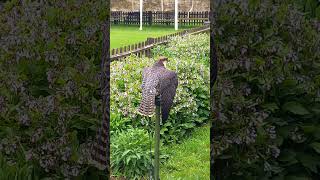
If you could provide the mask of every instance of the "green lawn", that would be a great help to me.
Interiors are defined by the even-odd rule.
[[[202,127],[196,128],[192,133],[192,135],[183,142],[181,144],[177,144],[165,147],[161,147],[166,154],[170,154],[170,159],[160,166],[160,178],[163,180],[177,180],[181,179],[186,180],[205,180],[210,179],[210,127],[211,126],[207,125]]]
[[[144,41],[149,37],[157,37],[162,36],[167,34],[171,34],[176,32],[173,26],[143,26],[143,30],[141,32],[139,29],[139,25],[111,25],[110,32],[110,43],[111,49],[128,45]],[[178,31],[190,28],[190,27],[185,26],[187,27],[180,27]]]

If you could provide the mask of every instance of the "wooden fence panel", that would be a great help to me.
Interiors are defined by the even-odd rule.
[[[131,54],[135,54],[139,57],[145,56],[147,57],[151,57],[152,53],[151,49],[155,46],[161,44],[165,44],[170,41],[171,38],[177,36],[184,36],[190,34],[195,34],[204,32],[208,32],[210,27],[208,26],[201,26],[203,27],[194,28],[187,30],[186,30],[163,36],[154,38],[149,38],[145,41],[126,46],[114,49],[111,50],[111,59],[112,61],[121,59]]]
[[[167,11],[163,12],[159,11],[144,11],[143,14],[143,24],[148,25],[156,24],[160,24],[173,25],[174,23],[174,12],[172,11]],[[178,16],[179,20],[180,25],[200,25],[204,24],[204,22],[209,20],[209,13],[208,11],[205,11],[201,12],[179,12]],[[120,11],[112,11],[111,14],[110,22],[114,24],[139,24],[140,22],[140,15],[139,11],[126,12]]]

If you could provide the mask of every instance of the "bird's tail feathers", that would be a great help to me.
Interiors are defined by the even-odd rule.
[[[142,98],[141,104],[140,105],[138,109],[138,113],[142,115],[151,117],[154,114],[155,110],[155,93],[143,93]]]

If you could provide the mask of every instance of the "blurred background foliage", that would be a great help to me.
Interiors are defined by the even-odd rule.
[[[101,120],[101,101],[99,84],[102,38],[101,27],[107,17],[107,3],[103,1],[80,1],[72,0],[34,1],[28,0],[24,1],[12,0],[3,4],[0,16],[0,130],[0,170],[0,179],[97,179],[101,177],[106,178],[106,172],[98,170],[89,164],[88,160],[92,141]]]
[[[214,31],[219,63],[219,72],[214,94],[213,145],[216,179],[274,179],[281,180],[304,179],[319,179],[320,175],[320,148],[320,57],[320,24],[316,17],[319,5],[318,1],[287,1],[269,0],[264,1],[254,0],[242,1],[228,0],[215,7]]]
[[[219,60],[219,71],[215,94],[214,143],[215,161],[219,168],[217,172],[226,179],[315,179],[319,178],[320,140],[320,82],[319,1],[313,0],[302,1],[298,0],[268,0],[264,1],[252,0],[244,1],[226,0],[216,9],[215,26],[214,30]],[[101,119],[99,77],[102,38],[100,28],[108,13],[104,1],[25,1],[13,0],[2,5],[0,17],[0,113],[0,178],[16,177],[16,179],[57,179],[61,178],[78,179],[96,179],[106,174],[92,167],[87,161],[90,144]],[[173,111],[174,116],[164,125],[162,131],[163,143],[177,142],[182,136],[196,125],[205,122],[208,111],[208,87],[201,83],[208,82],[206,69],[200,70],[204,63],[192,61],[188,48],[197,44],[190,41],[181,44],[190,44],[176,52],[159,46],[154,52],[166,54],[182,67],[180,74],[185,74],[186,79],[180,81],[186,84],[181,91],[181,103]],[[130,128],[142,127],[139,117],[130,116],[130,111],[122,111],[112,115],[121,119],[111,128],[114,134]],[[130,137],[146,138],[146,130],[131,130],[131,136],[115,136],[119,142],[131,141]],[[134,158],[139,156],[138,146],[128,161],[135,162]],[[199,57],[207,58],[208,50],[199,50]],[[140,59],[138,67],[150,64],[150,61]],[[125,89],[124,80],[118,79],[117,87]],[[187,77],[197,74],[192,83],[187,82]],[[190,96],[201,101],[184,102]],[[134,95],[131,104],[137,106],[137,99]],[[198,111],[194,114],[188,110],[190,106]],[[191,83],[200,84],[199,89]],[[133,59],[133,63],[137,62],[134,57],[128,57]],[[132,124],[132,118],[138,121]],[[190,69],[191,65],[199,68]],[[131,172],[136,175],[142,172]]]

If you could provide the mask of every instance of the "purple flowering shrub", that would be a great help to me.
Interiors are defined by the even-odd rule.
[[[0,14],[0,103],[0,151],[3,161],[8,162],[18,167],[23,161],[31,170],[20,177],[29,176],[33,179],[49,177],[56,178],[84,178],[95,179],[99,174],[104,175],[105,173],[96,169],[89,165],[88,160],[92,141],[101,120],[101,111],[99,79],[102,37],[101,26],[108,14],[105,1],[96,1],[92,2],[82,1],[64,1],[56,0],[51,2],[37,1],[13,1],[5,3]],[[14,178],[15,172],[12,172]]]
[[[213,146],[216,175],[226,179],[291,179],[295,178],[310,179],[319,177],[320,159],[320,75],[320,37],[319,30],[293,4],[287,4],[282,1],[240,1],[231,1],[223,1],[221,6],[216,8],[214,31],[219,63],[218,77],[214,91]]]

